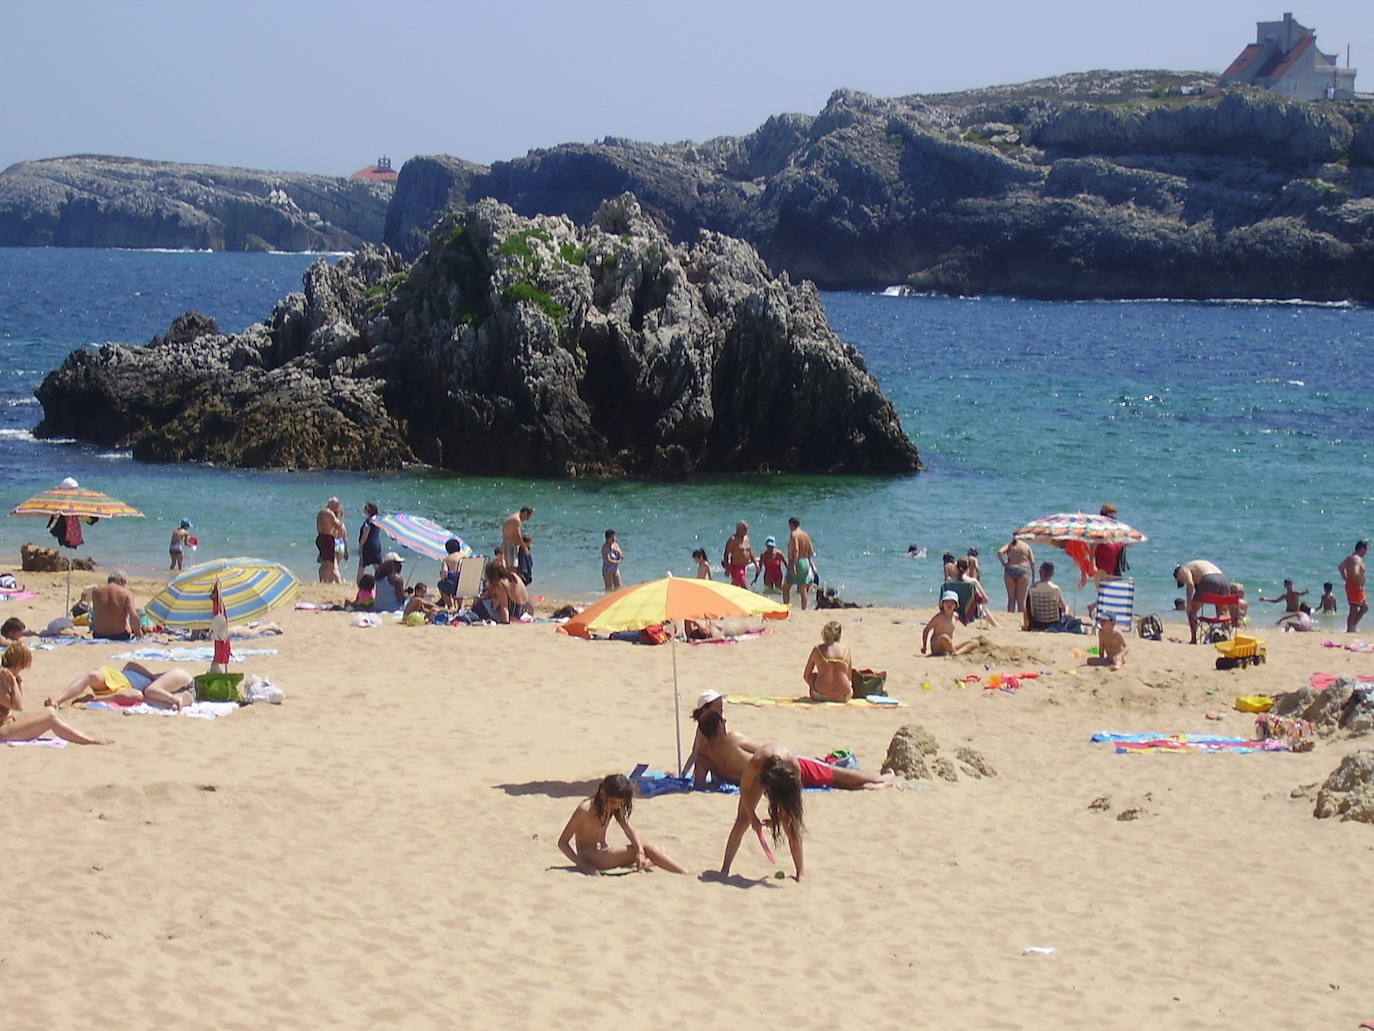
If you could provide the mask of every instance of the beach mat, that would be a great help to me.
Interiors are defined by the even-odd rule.
[[[208,662],[213,660],[213,645],[195,647],[167,648],[142,647],[129,651],[112,654],[111,659],[139,661]],[[277,648],[234,648],[230,657],[231,662],[242,661],[245,656],[277,654]]]
[[[195,702],[179,711],[173,709],[154,706],[144,703],[127,706],[104,701],[93,701],[85,703],[74,703],[88,709],[107,709],[121,712],[126,715],[184,716],[194,718],[213,719],[228,715],[241,707],[235,702],[211,702],[201,701]]]
[[[694,789],[692,778],[675,776],[664,771],[644,769],[637,767],[627,775],[642,798],[653,797],[659,795],[694,792],[699,793],[716,793],[730,795],[738,795],[740,790],[738,785],[724,783],[716,784],[700,789]],[[827,792],[835,789],[828,787],[807,787],[802,790],[809,792]]]
[[[730,694],[726,697],[729,703],[756,706],[790,706],[819,709],[876,709],[906,707],[906,703],[887,696],[874,696],[867,698],[851,699],[845,702],[834,702],[818,701],[805,696],[746,696]]]
[[[1255,752],[1273,752],[1290,750],[1284,741],[1275,739],[1261,740],[1206,734],[1127,734],[1108,732],[1098,732],[1089,739],[1095,743],[1112,743],[1117,754],[1155,753],[1170,754],[1245,754]]]
[[[7,741],[2,743],[11,747],[22,747],[26,746],[43,747],[65,747],[67,742],[59,738],[43,736],[35,739],[23,741]]]

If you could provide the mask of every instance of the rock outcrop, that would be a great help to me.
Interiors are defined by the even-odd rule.
[[[1198,73],[1093,72],[959,94],[882,99],[840,89],[817,116],[777,116],[746,137],[659,146],[616,139],[539,150],[485,169],[432,156],[398,182],[386,239],[405,253],[417,253],[420,231],[452,207],[494,196],[526,216],[563,213],[582,220],[604,199],[630,189],[675,242],[691,240],[702,227],[752,242],[771,267],[832,289],[907,284],[911,289],[956,293],[992,292],[1042,297],[1291,297],[1374,300],[1374,119],[1368,105],[1294,102],[1260,91],[1203,92],[1215,79]]]
[[[1313,815],[1318,818],[1338,816],[1343,820],[1353,820],[1374,824],[1374,749],[1364,749],[1345,756],[1323,783],[1317,795]]]
[[[260,467],[387,469],[417,461],[468,472],[538,475],[675,477],[700,472],[772,470],[901,473],[918,469],[917,453],[857,352],[832,333],[814,287],[773,277],[747,244],[707,231],[691,246],[675,245],[627,194],[600,205],[591,224],[580,229],[565,217],[522,218],[496,201],[479,202],[435,227],[425,253],[407,269],[393,251],[367,248],[333,266],[318,262],[305,275],[304,291],[281,300],[267,321],[227,337],[189,315],[148,346],[109,345],[73,352],[36,392],[45,409],[38,436],[69,436],[132,449],[135,458]]]
[[[0,174],[0,246],[153,247],[249,251],[350,250],[381,239],[392,184],[316,175],[160,162],[105,156],[81,155],[14,164]]]
[[[1316,733],[1324,737],[1340,734],[1346,736],[1358,736],[1374,732],[1374,686],[1363,684],[1354,677],[1344,675],[1320,691],[1306,686],[1291,692],[1286,692],[1275,696],[1272,714],[1279,717],[1293,717],[1311,723]]]

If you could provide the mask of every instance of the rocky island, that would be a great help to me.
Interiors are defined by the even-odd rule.
[[[602,201],[584,227],[565,216],[521,217],[501,203],[485,199],[439,220],[422,254],[409,266],[391,249],[368,247],[334,265],[318,261],[304,276],[304,290],[279,301],[267,320],[231,336],[192,312],[146,346],[112,344],[73,352],[36,390],[45,412],[36,435],[78,437],[155,461],[201,461],[233,466],[383,470],[420,462],[464,472],[515,475],[680,477],[698,473],[775,471],[905,473],[919,469],[918,453],[857,352],[834,336],[814,286],[773,275],[750,245],[706,230],[692,244],[674,243],[629,194]]]
[[[380,240],[393,187],[390,183],[297,173],[287,173],[87,155],[17,163],[0,174],[0,245],[199,249],[241,251],[347,251]]]

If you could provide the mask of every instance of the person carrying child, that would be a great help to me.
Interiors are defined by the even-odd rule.
[[[606,870],[622,867],[632,867],[639,871],[646,871],[656,867],[679,874],[688,872],[654,844],[642,842],[630,821],[635,790],[628,778],[620,774],[612,774],[602,780],[593,796],[580,802],[569,819],[558,841],[559,848],[582,873],[595,876]],[[613,816],[628,840],[628,845],[612,849],[605,840]]]
[[[930,619],[923,631],[921,653],[926,654],[928,645],[931,656],[960,655],[974,651],[977,647],[977,641],[968,641],[954,645],[954,635],[957,624],[956,612],[959,602],[958,595],[952,591],[946,591],[941,595],[938,612]]]

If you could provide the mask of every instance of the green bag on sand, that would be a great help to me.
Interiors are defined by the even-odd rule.
[[[887,675],[886,671],[874,671],[870,669],[853,670],[851,678],[853,698],[865,698],[871,695],[886,696],[885,683]]]
[[[239,702],[243,700],[239,690],[239,685],[244,675],[240,673],[206,673],[195,677],[193,681],[196,701],[229,702]]]

